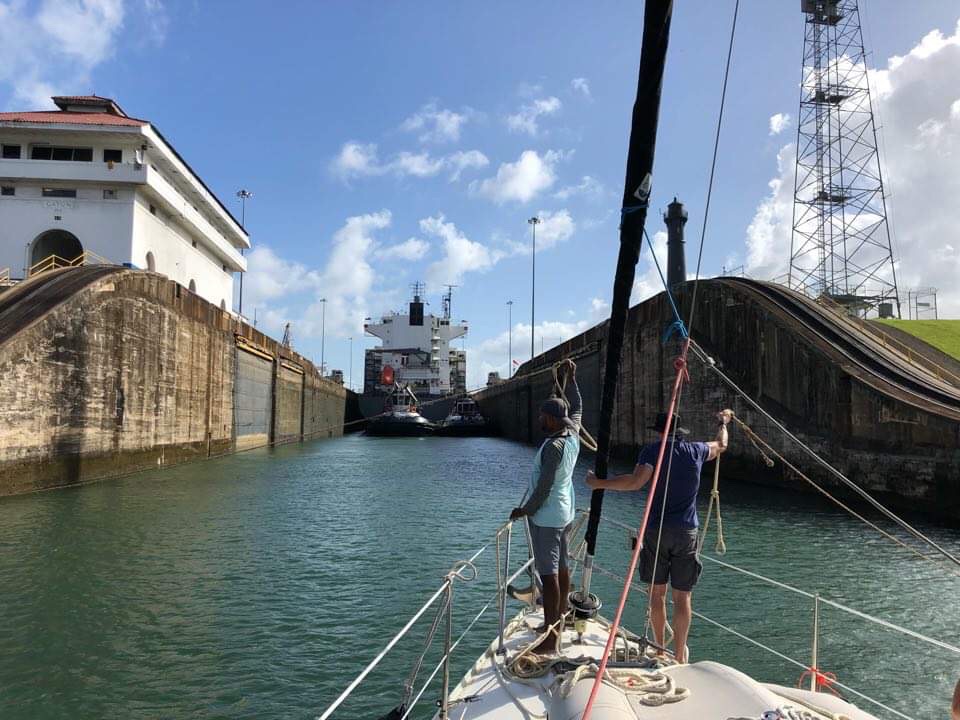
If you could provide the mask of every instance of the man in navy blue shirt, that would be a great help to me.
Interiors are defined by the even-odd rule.
[[[728,448],[727,426],[733,415],[732,410],[722,410],[717,416],[719,427],[715,440],[710,442],[688,442],[685,438],[690,432],[679,425],[679,415],[673,416],[677,440],[673,442],[674,429],[669,428],[667,415],[661,412],[649,429],[668,436],[655,493],[649,500],[651,509],[640,557],[640,579],[651,584],[651,622],[657,644],[663,648],[666,619],[666,585],[670,581],[674,606],[673,623],[676,660],[682,663],[688,662],[686,643],[692,616],[692,591],[703,568],[697,555],[698,525],[696,503],[703,463],[716,458]],[[633,473],[599,481],[591,470],[587,475],[586,484],[593,489],[636,491],[647,485],[652,478],[660,446],[660,440],[643,447]]]

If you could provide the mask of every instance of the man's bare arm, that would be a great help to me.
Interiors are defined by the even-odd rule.
[[[587,485],[593,489],[598,489],[620,491],[628,491],[639,490],[647,484],[652,476],[653,468],[645,464],[637,464],[632,473],[616,476],[602,480],[598,479],[592,471],[588,471],[586,481]]]
[[[708,460],[713,460],[728,449],[728,433],[727,426],[733,417],[732,410],[727,409],[718,413],[717,417],[720,424],[717,433],[715,440],[707,443],[709,449]]]

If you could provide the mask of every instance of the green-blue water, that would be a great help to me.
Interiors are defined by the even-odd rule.
[[[0,500],[0,716],[4,718],[315,718],[433,591],[452,562],[470,555],[491,536],[524,491],[534,449],[496,439],[380,439],[357,437],[253,452],[95,485]],[[960,580],[934,564],[914,558],[853,519],[808,496],[726,484],[722,488],[727,560],[956,644],[960,635]],[[845,682],[917,718],[946,718],[952,686],[960,675],[960,658],[824,608],[820,664]],[[695,608],[803,662],[809,658],[811,603],[708,563],[695,597]],[[693,659],[716,658],[764,680],[793,684],[800,672],[778,658],[696,620],[690,643]],[[344,707],[338,718],[376,717],[398,703],[403,679],[421,648],[427,618]],[[491,551],[479,559],[480,579],[456,588],[455,623],[461,629],[486,600],[495,577]],[[496,613],[489,613],[463,643],[455,666],[454,683],[493,637]],[[611,528],[602,532],[598,562],[622,573],[627,561],[625,533]],[[642,508],[641,497],[610,493],[605,513],[633,524]],[[955,552],[960,552],[960,533],[919,522],[924,530]],[[634,595],[625,619],[629,627],[643,629],[643,595]],[[593,587],[613,606],[619,587],[598,577]],[[580,505],[588,499],[583,484],[578,485]]]

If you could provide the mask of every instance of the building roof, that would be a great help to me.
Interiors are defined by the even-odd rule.
[[[126,117],[127,115],[117,103],[112,99],[94,95],[88,95],[84,96],[53,96],[52,99],[55,105],[62,110],[68,110],[78,107],[88,107],[97,111]]]
[[[103,112],[61,111],[0,112],[0,122],[51,124],[118,126],[139,127],[149,124],[147,121]]]

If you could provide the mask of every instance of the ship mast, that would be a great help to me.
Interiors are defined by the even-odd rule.
[[[620,229],[620,243],[607,336],[605,370],[602,390],[595,469],[596,477],[603,479],[607,477],[610,451],[612,416],[620,370],[622,350],[631,294],[643,236],[652,182],[652,173],[662,84],[672,11],[672,0],[647,0],[645,7],[644,24],[636,100],[634,104],[627,160]],[[581,579],[581,598],[588,598],[604,491],[594,490],[591,497],[590,513],[586,535],[587,552]]]

